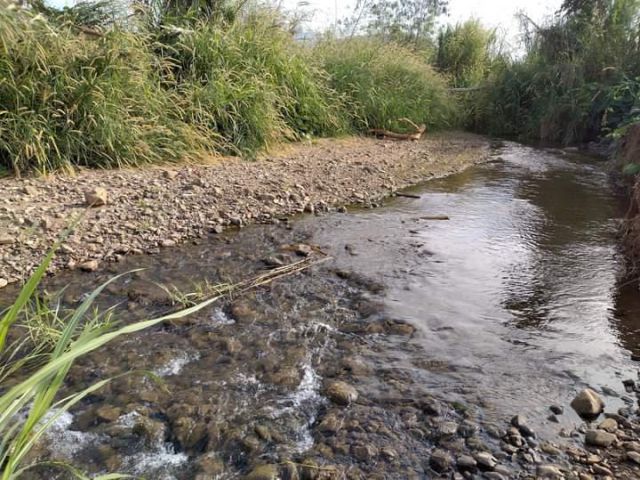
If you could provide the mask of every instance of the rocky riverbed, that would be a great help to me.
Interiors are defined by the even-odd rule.
[[[488,158],[488,143],[486,139],[465,133],[432,134],[420,142],[398,142],[361,138],[319,141],[289,147],[285,153],[265,157],[254,163],[233,158],[217,160],[209,165],[180,165],[132,170],[106,171],[80,171],[73,175],[56,175],[48,178],[0,179],[0,287],[23,279],[29,274],[72,219],[84,213],[86,218],[64,245],[52,265],[51,272],[67,268],[94,271],[102,264],[120,261],[125,255],[138,253],[155,254],[161,249],[197,239],[210,232],[221,233],[227,226],[240,227],[251,223],[277,222],[284,217],[303,212],[325,212],[351,204],[374,206],[383,198],[402,188],[433,178],[453,173]]]
[[[449,368],[426,361],[413,340],[420,335],[415,326],[389,314],[382,302],[387,288],[374,279],[340,267],[340,262],[322,264],[235,299],[230,299],[192,317],[117,341],[79,361],[71,370],[66,386],[69,392],[84,388],[92,381],[130,371],[153,372],[161,381],[134,374],[114,381],[60,418],[33,452],[30,460],[68,463],[88,473],[120,472],[169,480],[237,478],[249,480],[305,479],[546,479],[638,479],[640,452],[637,400],[640,396],[640,382],[625,379],[628,406],[612,412],[598,393],[585,388],[570,404],[548,406],[549,423],[556,424],[573,409],[589,418],[569,429],[559,428],[558,435],[538,434],[549,429],[527,418],[527,411],[512,418],[487,419],[483,411],[488,406],[483,399],[453,400],[422,384],[415,371]],[[312,229],[308,224],[291,228],[284,225],[253,227],[233,236],[225,234],[201,246],[182,247],[180,259],[170,255],[127,257],[117,268],[147,267],[110,285],[101,306],[119,305],[115,318],[131,320],[175,308],[176,296],[157,284],[164,279],[164,287],[190,288],[227,281],[270,266],[274,257],[286,265],[314,252]],[[65,285],[64,302],[72,305],[82,299],[89,285],[100,283],[115,272],[115,264],[106,271],[73,277],[70,271],[55,277],[47,286],[52,289]],[[24,479],[66,478],[64,471],[44,467],[31,470]],[[412,357],[412,372],[394,368],[390,360],[401,356]],[[332,255],[340,245],[327,248]]]
[[[115,317],[124,323],[178,308],[185,292],[198,292],[220,283],[235,282],[302,259],[327,254],[330,259],[305,271],[221,302],[194,316],[122,339],[80,360],[69,373],[66,391],[76,391],[99,379],[130,372],[152,372],[155,376],[122,376],[60,417],[30,457],[34,460],[67,462],[90,474],[120,472],[163,480],[274,479],[633,479],[640,478],[640,441],[637,319],[637,290],[628,299],[617,275],[623,268],[617,249],[616,200],[606,186],[606,174],[599,164],[557,152],[506,144],[490,153],[490,161],[412,190],[416,197],[385,200],[375,212],[355,208],[346,214],[263,219],[266,224],[211,233],[198,241],[161,249],[157,255],[123,255],[118,262],[103,262],[92,272],[63,271],[46,280],[47,291],[63,290],[62,304],[76,306],[90,289],[119,273],[142,268],[109,285],[99,302],[102,309],[116,305]],[[28,479],[68,478],[56,468],[30,470]],[[12,301],[16,285],[0,291],[0,306]],[[89,212],[109,212],[115,202]],[[480,142],[478,151],[486,161],[486,144]],[[159,172],[159,181],[176,181]]]

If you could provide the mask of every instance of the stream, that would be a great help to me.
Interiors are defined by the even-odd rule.
[[[612,191],[602,161],[507,142],[495,151],[490,162],[446,178],[430,181],[409,191],[420,198],[392,198],[378,209],[302,217],[205,238],[199,244],[166,249],[156,256],[134,256],[93,275],[65,272],[47,282],[49,291],[66,286],[64,301],[75,305],[90,288],[118,273],[144,267],[109,286],[99,302],[102,308],[117,305],[115,317],[129,321],[165,312],[176,298],[169,290],[190,291],[207,285],[240,280],[265,269],[265,264],[288,263],[300,258],[282,245],[316,245],[332,259],[315,267],[215,305],[191,317],[120,340],[80,361],[70,372],[67,389],[74,392],[95,380],[127,371],[152,371],[161,381],[135,374],[117,379],[58,420],[33,457],[68,462],[90,473],[122,472],[160,480],[254,478],[433,478],[441,466],[428,461],[435,447],[457,456],[487,450],[500,462],[502,478],[526,478],[541,461],[501,450],[500,435],[514,415],[524,415],[540,441],[578,442],[575,431],[583,422],[568,405],[577,392],[588,386],[600,394],[611,412],[636,401],[625,392],[621,381],[637,377],[637,361],[640,357],[640,301],[636,291],[622,285],[624,262],[616,236],[624,204]],[[346,407],[326,393],[329,384],[338,381],[353,387],[358,396]],[[35,478],[67,478],[64,472],[43,469],[29,473]],[[550,418],[551,405],[563,407],[564,413]],[[563,463],[558,457],[540,460]]]

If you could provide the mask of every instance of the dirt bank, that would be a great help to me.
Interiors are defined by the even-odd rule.
[[[50,269],[51,273],[64,268],[98,269],[103,262],[117,262],[125,255],[135,253],[157,253],[159,249],[199,238],[210,232],[219,232],[227,226],[240,226],[257,222],[278,222],[286,216],[302,212],[323,212],[350,204],[373,206],[382,198],[398,190],[435,177],[447,175],[489,158],[489,143],[485,138],[458,132],[430,136],[420,142],[397,142],[360,138],[321,141],[292,147],[284,153],[266,157],[257,162],[229,159],[210,165],[189,165],[117,171],[83,171],[74,176],[60,176],[32,179],[0,179],[0,287],[24,279],[39,262],[48,248],[74,217],[86,211],[86,219],[62,248]],[[87,210],[84,192],[103,187],[109,196],[107,205]]]
[[[640,263],[640,182],[636,174],[635,180],[624,182],[629,191],[630,202],[629,209],[627,213],[623,233],[623,237],[625,250],[629,259],[629,276],[637,276]],[[640,163],[640,123],[630,126],[625,136],[621,139],[617,150],[616,161],[619,167],[624,168],[631,165]]]

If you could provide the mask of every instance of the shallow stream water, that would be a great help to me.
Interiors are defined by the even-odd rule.
[[[119,303],[119,318],[139,318],[168,309],[169,297],[155,283],[187,290],[202,282],[238,281],[264,268],[263,259],[280,255],[285,262],[295,259],[279,247],[296,242],[318,246],[333,258],[320,266],[213,307],[185,321],[151,330],[97,352],[71,370],[69,389],[85,386],[93,379],[129,370],[149,369],[164,379],[162,387],[137,375],[124,378],[58,421],[41,453],[46,458],[63,459],[92,472],[118,471],[158,478],[240,478],[262,463],[277,465],[285,477],[298,467],[304,479],[332,474],[354,478],[430,478],[433,474],[426,460],[435,445],[456,452],[483,448],[499,450],[490,429],[503,428],[513,415],[524,414],[541,438],[554,440],[582,423],[567,405],[585,385],[599,391],[612,411],[628,402],[621,381],[637,376],[639,318],[637,293],[621,287],[624,261],[615,238],[622,210],[600,161],[508,143],[494,152],[492,161],[447,178],[431,181],[411,191],[421,198],[395,198],[378,209],[315,217],[301,217],[279,225],[252,227],[152,256],[131,257],[107,271],[91,275],[62,274],[51,281],[51,290],[68,284],[65,300],[75,303],[90,285],[132,268],[147,268],[113,285],[101,300],[103,307]],[[356,387],[359,399],[346,408],[326,399],[323,385],[337,378]],[[517,477],[529,467],[503,455],[498,457]],[[558,423],[548,421],[550,404],[565,407]],[[301,467],[305,461],[331,469]]]

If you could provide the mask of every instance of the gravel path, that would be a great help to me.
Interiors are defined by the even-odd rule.
[[[109,171],[84,170],[73,176],[60,175],[44,178],[0,179],[0,287],[22,280],[34,269],[47,250],[74,217],[84,213],[86,217],[58,253],[50,269],[50,274],[65,267],[96,271],[104,262],[118,262],[125,254],[153,253],[231,226],[243,226],[251,223],[280,221],[285,217],[305,211],[319,213],[353,204],[375,206],[380,199],[398,190],[432,178],[451,174],[488,158],[489,144],[486,138],[464,133],[452,132],[430,136],[418,142],[396,142],[366,138],[330,139],[290,147],[283,153],[267,156],[253,163],[234,158],[203,165],[176,165],[129,170]],[[108,197],[106,205],[87,209],[86,192],[104,189]]]

